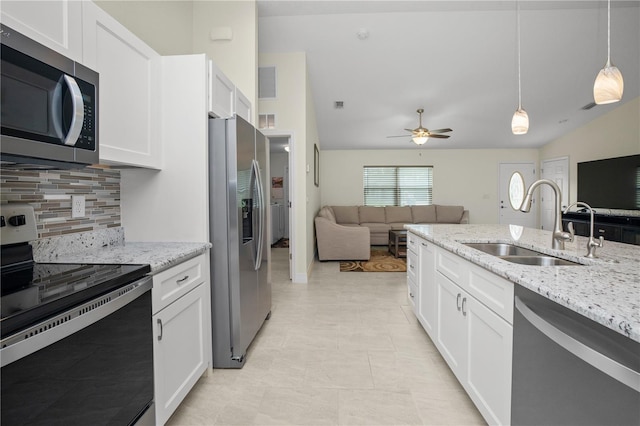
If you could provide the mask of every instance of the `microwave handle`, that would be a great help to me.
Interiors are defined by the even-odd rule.
[[[74,146],[75,145],[82,130],[84,118],[84,104],[81,90],[74,78],[64,74],[64,80],[68,87],[71,96],[73,112],[72,115],[72,119],[70,128],[63,142],[66,145]]]

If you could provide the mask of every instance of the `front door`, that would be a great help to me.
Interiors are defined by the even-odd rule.
[[[568,157],[564,157],[555,159],[545,160],[541,162],[541,177],[555,182],[561,188],[562,199],[561,208],[564,209],[569,203],[569,161]],[[541,229],[549,230],[553,230],[555,215],[555,197],[552,189],[547,185],[540,186],[541,194]]]
[[[536,210],[532,208],[531,213],[523,213],[512,208],[509,201],[508,193],[509,181],[512,174],[517,171],[523,175],[526,189],[536,180],[535,164],[532,162],[524,162],[522,163],[500,163],[499,176],[499,190],[498,199],[499,223],[517,225],[532,228],[536,228],[537,219]]]

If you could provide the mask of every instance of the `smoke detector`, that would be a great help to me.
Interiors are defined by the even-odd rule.
[[[364,40],[368,39],[369,35],[369,31],[367,29],[363,28],[360,28],[356,33],[357,38],[360,40]]]

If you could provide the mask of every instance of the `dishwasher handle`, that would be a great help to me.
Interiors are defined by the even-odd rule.
[[[515,309],[521,313],[523,317],[537,329],[554,342],[575,356],[607,375],[636,391],[640,393],[640,373],[635,371],[604,355],[563,332],[534,312],[517,296],[515,296]]]

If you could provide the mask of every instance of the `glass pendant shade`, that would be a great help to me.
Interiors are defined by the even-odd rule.
[[[426,136],[416,136],[412,138],[413,142],[418,145],[422,145],[426,143],[428,139],[428,137]]]
[[[512,131],[514,135],[522,135],[527,133],[529,128],[529,118],[527,112],[519,106],[515,112],[512,119]]]
[[[615,66],[608,61],[603,69],[601,69],[596,78],[593,90],[595,104],[607,104],[620,101],[623,95],[624,85],[622,74],[616,66]]]

